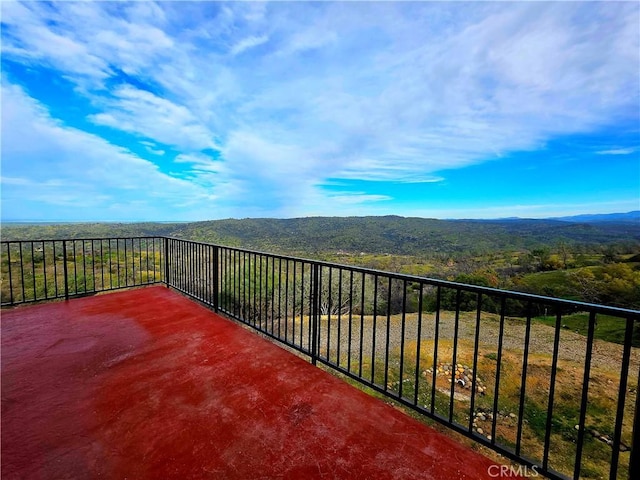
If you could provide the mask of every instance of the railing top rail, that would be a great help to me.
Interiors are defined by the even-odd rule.
[[[43,242],[84,241],[126,240],[137,239],[154,239],[172,238],[160,235],[150,235],[148,236],[130,236],[108,237],[93,237],[71,238],[62,238],[54,239],[56,238],[42,239],[24,239],[2,240],[0,242],[1,244],[20,243],[32,242],[39,243]]]
[[[254,254],[308,263],[328,267],[346,269],[355,272],[420,283],[450,288],[463,289],[470,292],[507,297],[516,300],[520,300],[551,305],[579,308],[600,313],[640,320],[640,310],[635,310],[618,307],[608,306],[578,301],[538,295],[527,293],[468,284],[439,279],[385,271],[363,267],[333,263],[325,261],[265,252],[257,250],[222,245],[211,243],[188,240],[174,237],[162,237],[168,239],[244,252]]]

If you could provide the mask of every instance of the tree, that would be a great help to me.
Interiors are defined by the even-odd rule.
[[[630,308],[640,308],[640,271],[633,269],[629,264],[621,263],[613,263],[599,269],[585,268],[569,273],[570,286],[575,294],[584,301],[595,303],[601,303]]]
[[[568,267],[568,262],[571,256],[571,252],[569,247],[565,241],[563,240],[558,242],[557,248],[559,256],[562,262],[562,268],[566,270]]]
[[[456,306],[462,311],[471,311],[477,309],[478,295],[479,294],[461,290],[459,294],[457,288],[443,288],[441,298],[441,308],[445,310],[455,310]],[[484,271],[480,270],[470,274],[461,274],[455,277],[454,281],[460,283],[489,287],[498,287],[498,278],[494,271]],[[497,307],[493,299],[485,295],[481,301],[481,307],[483,311],[496,311]]]
[[[577,296],[583,301],[594,303],[600,302],[600,286],[593,272],[587,268],[583,268],[570,273],[569,276],[570,287]]]
[[[542,247],[534,249],[530,252],[530,256],[532,257],[534,268],[537,271],[549,270],[550,256],[550,251],[548,247]]]

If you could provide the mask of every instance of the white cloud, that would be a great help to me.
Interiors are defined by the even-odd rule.
[[[601,155],[628,155],[632,154],[637,150],[634,148],[616,148],[618,149],[614,149],[604,150],[596,152],[596,154]]]
[[[153,154],[156,155],[163,155],[166,153],[165,150],[159,149],[155,143],[147,141],[140,141],[140,144],[142,144],[148,152]]]
[[[162,11],[157,5],[129,5],[120,13],[118,5],[99,5],[81,2],[67,2],[52,4],[41,2],[2,2],[3,23],[7,26],[7,31],[3,37],[3,52],[11,58],[24,58],[41,61],[88,88],[102,86],[105,79],[114,74],[112,66],[129,74],[143,74],[145,69],[153,68],[155,62],[165,60],[175,52],[173,40],[161,30],[147,22],[163,22]]]
[[[364,192],[349,192],[351,193],[340,195],[329,195],[328,198],[340,204],[347,205],[368,203],[369,202],[379,202],[383,201],[392,200],[393,198],[389,196],[385,195],[380,195],[368,194]]]
[[[164,98],[159,97],[150,92],[129,86],[121,86],[112,92],[113,98],[106,98],[102,100],[106,105],[106,110],[110,113],[98,113],[88,117],[92,122],[139,134],[162,143],[194,150],[210,148],[214,149],[218,148],[214,138],[214,134],[195,117],[191,111],[182,105],[178,105]]]
[[[54,3],[3,4],[2,54],[9,60],[31,67],[46,65],[48,75],[68,78],[97,111],[88,117],[94,123],[135,135],[153,156],[176,150],[174,174],[193,187],[225,200],[237,217],[265,211],[268,215],[303,214],[324,206],[339,209],[346,202],[361,200],[363,205],[383,199],[358,191],[333,196],[321,187],[329,179],[354,179],[401,182],[442,182],[443,171],[489,161],[514,152],[538,149],[558,136],[584,133],[622,121],[637,120],[639,55],[637,3],[472,3],[468,4],[384,2],[295,3],[141,2]],[[49,129],[48,141],[67,137],[69,128]],[[626,154],[628,147],[600,151],[606,155]],[[30,150],[31,146],[16,141],[11,148]],[[206,153],[210,148],[220,153],[215,159]]]
[[[241,40],[232,47],[230,51],[231,55],[236,55],[240,54],[245,51],[268,42],[268,36],[263,35],[261,36],[250,36],[245,38]]]
[[[420,10],[422,5],[412,5],[401,26],[416,35],[407,41],[391,22],[380,21],[396,8],[387,4],[374,7],[382,14],[361,19],[354,12],[370,6],[349,6],[351,23],[336,35],[345,45],[319,53],[321,63],[304,63],[305,72],[294,67],[295,75],[281,83],[266,83],[242,110],[247,123],[254,115],[259,121],[243,126],[244,130],[264,131],[261,112],[277,113],[281,136],[287,143],[325,154],[321,156],[324,176],[405,181],[415,178],[438,179],[437,171],[464,166],[500,157],[502,153],[540,148],[552,135],[584,132],[601,126],[620,115],[628,101],[628,86],[634,82],[637,74],[629,65],[639,64],[626,45],[637,45],[633,30],[627,27],[637,18],[637,8],[631,7],[621,15],[599,20],[606,13],[598,6],[581,6],[577,9],[593,9],[586,35],[574,5],[512,5],[508,8],[470,8],[469,21],[436,40],[420,27],[422,16],[410,10]],[[362,31],[379,35],[390,48],[357,49],[346,59],[349,38],[359,38]],[[601,36],[617,32],[613,40],[602,46]],[[326,17],[336,12],[327,9]]]
[[[181,154],[175,157],[174,162],[179,164],[183,163],[191,165],[191,170],[187,172],[190,176],[198,178],[203,172],[210,173],[218,173],[216,174],[228,173],[228,166],[224,163],[218,160],[213,159],[205,155],[199,154]],[[207,175],[207,178],[211,179],[211,176]]]
[[[43,9],[57,20],[57,16],[43,5],[31,3],[4,2],[1,6],[3,19],[3,39],[2,52],[9,58],[20,58],[29,63],[43,62],[48,65],[67,73],[71,73],[83,79],[89,77],[98,80],[106,78],[109,74],[108,62],[91,52],[87,45],[65,32],[52,28],[43,17],[37,14],[34,10]]]
[[[3,218],[38,218],[38,209],[49,204],[73,208],[70,218],[135,218],[163,218],[163,210],[177,202],[198,209],[206,208],[213,195],[206,189],[187,181],[172,177],[159,171],[156,165],[106,141],[101,138],[76,129],[67,127],[51,117],[43,106],[26,94],[20,87],[4,82],[2,87]],[[113,204],[123,205],[115,214]]]

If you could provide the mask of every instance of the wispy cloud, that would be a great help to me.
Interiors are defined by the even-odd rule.
[[[629,155],[634,153],[638,150],[634,148],[616,148],[618,149],[613,149],[603,150],[596,152],[599,155]]]
[[[268,36],[264,35],[260,36],[250,36],[245,38],[241,40],[232,47],[230,51],[231,55],[237,55],[247,50],[263,44],[268,41]]]
[[[20,162],[3,163],[3,212],[11,212],[11,218],[37,218],[37,209],[50,204],[71,208],[72,212],[66,212],[70,219],[144,219],[151,213],[159,214],[168,207],[174,208],[175,204],[190,205],[194,211],[203,208],[213,195],[211,191],[181,179],[164,174],[151,162],[141,158],[122,148],[111,144],[99,137],[76,129],[67,127],[50,117],[46,109],[17,86],[4,82],[2,86],[2,146],[3,158],[19,158]],[[122,199],[139,206],[135,210],[125,205],[116,207]]]
[[[359,204],[371,202],[380,202],[385,201],[392,200],[392,197],[385,195],[376,195],[368,194],[364,192],[352,192],[342,195],[330,195],[331,199],[339,203],[344,205]]]
[[[152,142],[146,141],[140,141],[140,143],[144,146],[147,151],[155,155],[163,155],[166,153],[164,150],[158,149],[156,145]]]
[[[165,2],[25,3],[3,2],[2,59],[72,83],[76,96],[92,107],[81,116],[96,128],[86,132],[64,126],[69,119],[51,119],[45,97],[21,105],[42,125],[49,125],[47,138],[70,157],[71,150],[60,142],[68,137],[103,153],[110,162],[126,160],[138,174],[143,166],[154,179],[185,189],[189,196],[163,187],[180,205],[186,197],[215,199],[215,211],[240,216],[263,214],[270,216],[303,215],[321,208],[338,211],[348,202],[366,206],[388,198],[357,190],[337,193],[324,187],[328,179],[352,179],[401,183],[441,183],[450,171],[541,148],[558,136],[581,134],[637,119],[639,52],[637,3],[534,2],[449,4],[445,3],[348,2],[344,3]],[[3,145],[3,166],[18,179],[24,172]],[[13,126],[12,148],[29,150],[29,136]],[[127,142],[142,144],[152,156],[134,161]],[[602,155],[626,155],[635,151],[625,146],[598,151]],[[105,127],[124,136],[100,139]]]
[[[87,118],[92,122],[141,135],[163,144],[184,148],[190,150],[196,150],[209,148],[214,149],[218,148],[213,133],[195,117],[193,113],[187,108],[160,97],[148,91],[142,90],[129,86],[122,86],[117,88],[112,92],[112,96],[107,99],[95,100],[104,104],[105,112],[91,115]]]

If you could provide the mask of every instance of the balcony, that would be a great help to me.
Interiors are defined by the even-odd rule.
[[[638,478],[638,397],[640,312],[517,293],[161,237],[46,240],[1,243],[3,306],[52,301],[2,311],[2,430],[3,476],[10,478],[246,478],[260,475],[266,478],[487,478],[544,475],[550,478]],[[388,404],[400,405],[414,416],[436,422],[517,463],[503,467]],[[599,324],[619,326],[620,342],[610,343],[599,338]],[[585,335],[562,328],[567,318],[584,319]],[[286,351],[242,327],[278,342]],[[365,387],[379,398],[360,392],[354,385]],[[128,289],[114,294],[97,295],[115,289]]]

